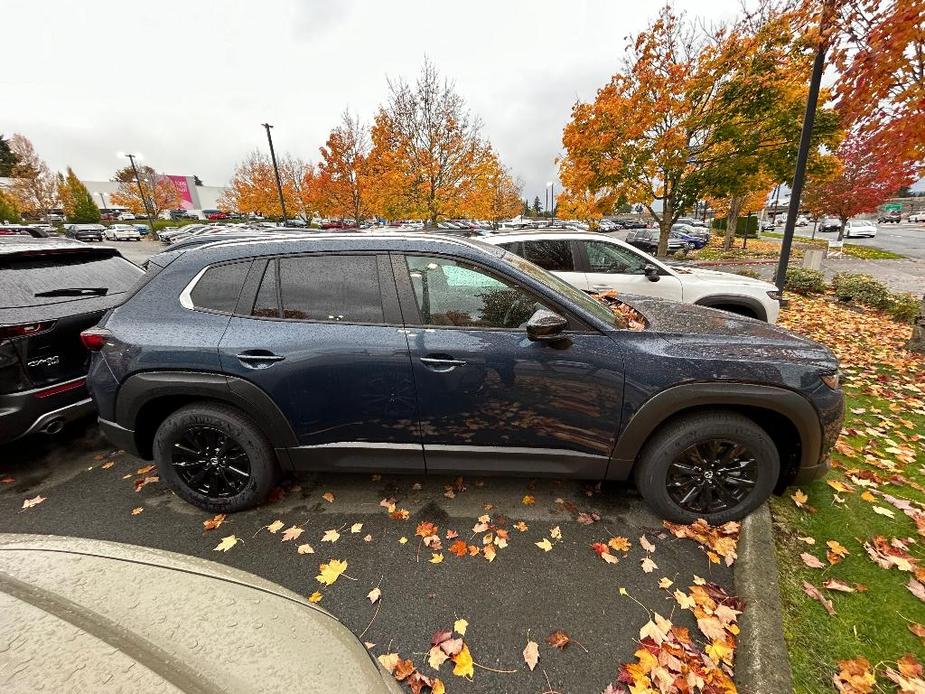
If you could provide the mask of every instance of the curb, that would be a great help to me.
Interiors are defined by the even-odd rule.
[[[747,605],[738,623],[740,627],[739,646],[735,662],[735,680],[741,694],[759,694],[793,692],[792,679],[786,642],[783,631],[778,571],[769,506],[765,503],[742,522],[738,547],[738,556],[734,570],[734,581],[737,595],[746,600]]]

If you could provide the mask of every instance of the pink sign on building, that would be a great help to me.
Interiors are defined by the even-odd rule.
[[[195,208],[187,177],[175,175],[168,175],[167,178],[172,182],[178,193],[181,199],[181,204],[182,208],[187,210]]]

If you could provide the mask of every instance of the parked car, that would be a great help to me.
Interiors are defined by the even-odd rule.
[[[710,233],[707,229],[696,228],[686,224],[676,224],[672,226],[671,233],[672,237],[681,239],[687,243],[691,248],[698,249],[702,248],[708,244],[710,239]]]
[[[925,212],[919,212],[908,215],[907,221],[911,223],[921,223],[925,222]]]
[[[773,323],[777,320],[780,308],[777,288],[770,283],[734,274],[698,268],[672,267],[613,237],[594,233],[523,232],[495,235],[486,241],[516,254],[551,272],[575,287],[590,292],[617,291],[712,307]]]
[[[284,226],[294,228],[307,228],[308,226],[307,222],[300,218],[294,218],[287,220]]]
[[[145,236],[149,233],[150,229],[149,224],[133,224],[134,228],[138,230],[138,231],[141,236]]]
[[[681,224],[685,224],[692,227],[707,228],[707,225],[705,221],[699,219],[687,217],[679,217],[676,223]]]
[[[157,463],[160,476],[181,498],[211,512],[231,512],[259,504],[268,496],[280,471],[393,469],[418,474],[428,473],[481,474],[514,470],[535,475],[621,480],[633,475],[643,496],[662,517],[689,522],[700,516],[713,523],[741,517],[792,482],[804,483],[825,473],[827,455],[841,428],[844,404],[835,358],[827,348],[775,326],[721,311],[645,297],[625,298],[646,328],[636,333],[604,304],[519,256],[473,239],[417,233],[317,235],[208,244],[186,252],[165,253],[134,294],[81,336],[92,355],[89,380],[103,432],[119,448]]]
[[[838,218],[828,217],[819,220],[817,230],[820,232],[837,232],[841,230],[842,224]]]
[[[878,219],[878,223],[892,223],[899,224],[901,220],[901,213],[898,211],[890,211],[888,212],[882,213]]]
[[[773,231],[775,228],[775,223],[771,220],[765,220],[760,223],[760,231]]]
[[[799,215],[795,223],[795,227],[801,227],[808,226],[809,222],[808,218],[804,215]]]
[[[57,433],[66,422],[93,410],[85,385],[89,354],[80,341],[79,332],[96,324],[105,311],[119,303],[143,275],[141,269],[126,260],[113,248],[95,247],[65,239],[21,237],[0,237],[0,393],[0,444],[33,432]]]
[[[104,235],[107,240],[122,241],[141,241],[141,236],[139,231],[134,225],[124,224],[115,224],[105,229]]]
[[[631,232],[627,235],[626,240],[627,243],[648,253],[656,253],[658,248],[660,237],[660,229],[639,229]],[[685,254],[692,248],[689,244],[677,237],[669,237],[668,242],[667,251],[670,256],[679,253]]]
[[[403,691],[393,676],[382,669],[364,645],[339,620],[304,597],[257,576],[225,565],[158,549],[83,538],[46,535],[0,534],[0,569],[5,581],[0,636],[9,647],[4,651],[4,691],[10,694],[47,690],[57,692],[220,692],[232,694],[267,692],[399,694]],[[228,657],[235,650],[246,651],[247,657]]]
[[[29,226],[18,224],[0,224],[0,236],[34,236]]]
[[[67,228],[66,235],[68,238],[72,238],[79,241],[102,241],[106,227],[100,224],[72,224]]]
[[[207,220],[225,220],[230,218],[226,212],[216,209],[205,209],[201,212]]]
[[[135,214],[128,210],[124,210],[119,215],[119,219],[122,221],[133,221],[137,218]]]
[[[643,229],[647,228],[647,224],[643,221],[635,219],[619,219],[615,221],[620,223],[625,229]]]
[[[867,237],[872,238],[876,237],[877,231],[876,225],[871,220],[848,220],[845,225],[844,233],[844,237],[848,238],[859,237]]]

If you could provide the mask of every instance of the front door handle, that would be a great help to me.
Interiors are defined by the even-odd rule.
[[[432,370],[439,372],[447,372],[451,371],[457,367],[466,365],[467,361],[452,358],[448,355],[438,355],[430,357],[420,357],[419,359],[424,365]]]
[[[265,350],[250,350],[235,355],[245,366],[252,368],[267,368],[275,363],[286,359],[281,355],[277,355]]]

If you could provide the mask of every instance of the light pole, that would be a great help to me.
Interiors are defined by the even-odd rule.
[[[281,185],[281,181],[271,135],[270,131],[273,126],[267,123],[261,124],[266,130],[275,176],[276,183],[282,212],[283,223],[284,227],[287,223],[287,215],[283,193]]]
[[[158,235],[155,228],[151,207],[150,207],[141,182],[138,170],[135,163],[135,158],[141,156],[137,154],[126,153],[121,156],[127,157],[130,161],[133,172],[149,224],[151,233],[156,239]],[[153,182],[152,189],[153,191]]]
[[[554,185],[551,181],[546,184],[549,194],[549,199],[550,203],[548,208],[550,212],[550,226],[555,218],[555,208]]]

